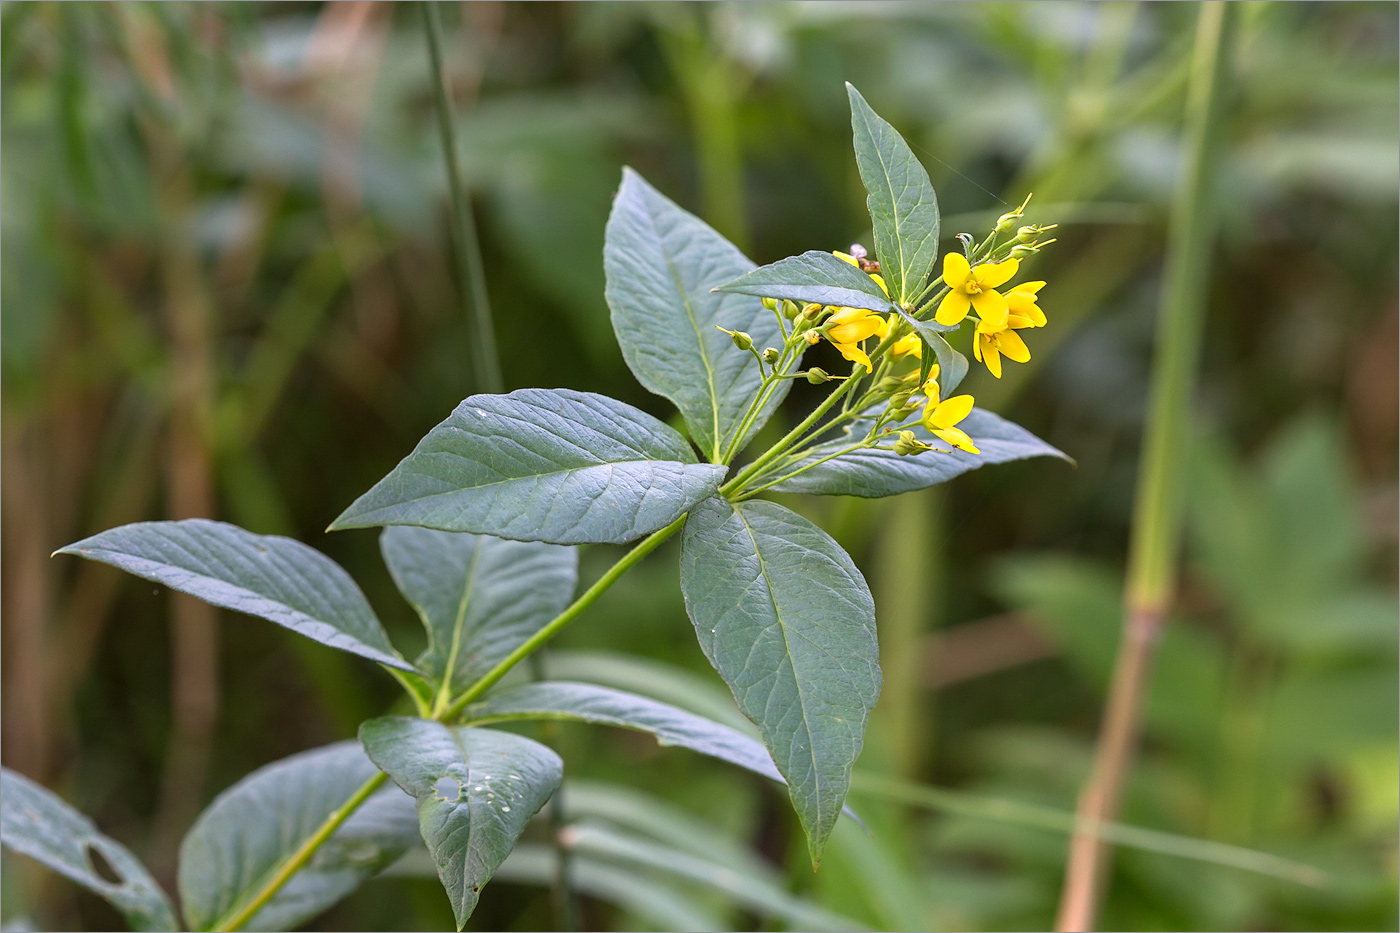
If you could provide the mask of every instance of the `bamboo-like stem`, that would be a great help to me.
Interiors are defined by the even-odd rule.
[[[497,393],[504,389],[485,278],[485,273],[475,221],[464,189],[456,143],[447,78],[442,61],[441,44],[442,27],[436,0],[423,0],[421,6],[432,71],[436,116],[448,179],[454,226],[454,255],[464,316],[473,322],[476,335],[474,346],[478,389],[483,392]]]
[[[1076,814],[1082,828],[1097,826],[1115,819],[1137,744],[1141,704],[1148,685],[1155,646],[1176,584],[1182,511],[1184,455],[1189,438],[1189,413],[1202,333],[1208,265],[1214,227],[1211,184],[1226,64],[1235,11],[1231,5],[1214,0],[1201,5],[1187,100],[1184,163],[1172,210],[1148,416],[1128,559],[1124,625],[1091,774],[1081,794]],[[1081,830],[1072,837],[1056,927],[1063,932],[1093,930],[1111,852],[1099,835]]]

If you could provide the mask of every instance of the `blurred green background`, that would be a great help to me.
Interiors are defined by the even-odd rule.
[[[372,532],[324,535],[324,526],[474,388],[470,334],[452,272],[446,190],[419,11],[408,3],[5,3],[0,10],[3,243],[3,762],[53,787],[170,878],[180,834],[211,796],[262,763],[343,737],[397,698],[383,672],[266,624],[184,602],[104,566],[48,556],[57,547],[124,521],[204,515],[307,541],[351,569],[407,655],[424,636],[384,571]],[[621,363],[603,302],[602,227],[624,163],[763,261],[869,239],[842,83],[850,79],[923,155],[942,202],[946,249],[1034,191],[1031,220],[1061,223],[1060,241],[1031,263],[1051,325],[1029,338],[1034,359],[999,382],[977,372],[967,391],[1077,458],[999,466],[902,499],[795,501],[852,551],[876,592],[886,682],[859,769],[1070,812],[1088,765],[1118,631],[1121,578],[1196,6],[1159,3],[501,3],[443,4],[460,149],[480,231],[507,388],[566,386],[605,393],[666,416]],[[1165,855],[1119,849],[1102,925],[1110,929],[1395,929],[1397,925],[1397,183],[1400,178],[1396,3],[1246,3],[1232,54],[1207,332],[1191,462],[1185,582],[1159,658],[1125,822],[1282,854],[1330,872],[1322,888]],[[873,838],[843,822],[821,872],[811,874],[785,797],[735,770],[625,734],[565,726],[552,735],[573,777],[622,782],[757,852],[779,883],[873,929],[1022,929],[1052,924],[1066,837],[984,813],[911,810],[856,790]],[[562,638],[547,663],[572,676],[641,684],[694,706],[728,701],[690,634],[670,546],[626,578]],[[584,928],[654,929],[645,897],[676,896],[723,929],[803,927],[651,866],[634,872],[635,898],[584,898]],[[448,929],[451,913],[435,880],[377,879],[315,923],[322,929]],[[103,903],[7,855],[4,912],[53,929],[118,925]],[[553,923],[545,894],[521,877],[492,882],[471,927],[532,930]],[[597,547],[583,553],[583,577],[599,574],[616,555]],[[601,651],[639,655],[671,666],[639,669]]]

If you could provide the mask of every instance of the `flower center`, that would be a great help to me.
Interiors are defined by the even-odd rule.
[[[982,287],[979,281],[973,277],[969,277],[965,285],[966,292],[971,295],[980,294],[982,291]]]

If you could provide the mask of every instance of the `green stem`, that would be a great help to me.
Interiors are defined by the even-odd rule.
[[[378,771],[325,820],[317,830],[279,867],[274,875],[258,892],[253,898],[220,919],[210,928],[214,931],[236,931],[257,913],[286,883],[299,870],[310,860],[319,848],[351,814],[371,796],[387,780],[387,774]]]
[[[822,404],[771,448],[752,463],[736,477],[720,488],[720,494],[728,496],[742,489],[745,483],[800,439],[802,435],[842,398],[857,382],[865,367],[857,363],[850,378],[844,381],[840,387],[830,394]]]
[[[778,477],[760,486],[745,490],[740,494],[733,497],[732,501],[741,501],[751,498],[755,495],[835,458],[867,446],[867,440],[844,448],[793,471]]]
[[[535,633],[471,686],[437,717],[441,721],[448,721],[454,718],[470,703],[481,696],[515,666],[552,638],[594,602],[625,573],[683,526],[687,516],[683,515],[672,523],[648,536],[616,563],[596,582],[558,616]]]
[[[447,171],[454,224],[454,254],[464,315],[474,323],[476,333],[475,354],[479,390],[499,394],[503,386],[478,234],[462,180],[454,130],[447,78],[443,65],[441,50],[442,27],[436,0],[424,0],[421,5],[432,71],[438,128]]]
[[[1148,687],[1155,646],[1176,585],[1184,487],[1184,457],[1188,442],[1192,393],[1202,337],[1207,274],[1214,230],[1211,186],[1228,49],[1237,8],[1219,1],[1201,4],[1187,101],[1182,172],[1172,209],[1146,432],[1128,556],[1124,623],[1091,773],[1081,794],[1076,816],[1085,827],[1115,819],[1137,744],[1142,701]],[[1092,930],[1102,896],[1111,850],[1096,836],[1081,831],[1072,838],[1057,922],[1058,930]]]

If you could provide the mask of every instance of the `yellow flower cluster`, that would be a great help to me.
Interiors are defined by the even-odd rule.
[[[958,325],[972,309],[979,316],[974,343],[974,355],[997,379],[1002,376],[1001,356],[1016,362],[1027,362],[1030,358],[1030,351],[1016,330],[1046,325],[1046,317],[1038,305],[1038,292],[1047,283],[1040,281],[1017,284],[1004,295],[997,288],[1014,277],[1020,266],[1017,258],[971,267],[967,259],[959,253],[951,252],[944,256],[943,281],[949,289],[935,315],[936,322],[949,326]]]
[[[868,373],[872,370],[871,361],[862,346],[863,342],[873,336],[883,340],[888,334],[894,316],[887,318],[867,309],[838,307],[828,320],[827,338],[846,360],[863,365]],[[912,334],[900,339],[889,350],[896,358],[912,354],[917,359],[921,354],[921,343],[917,335]],[[870,276],[888,296],[888,289],[880,273],[869,272]],[[840,252],[833,252],[835,256],[859,268],[858,260],[853,256]]]

